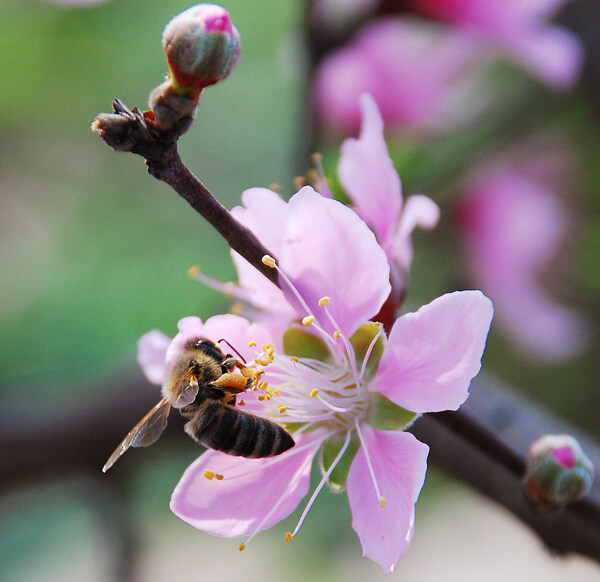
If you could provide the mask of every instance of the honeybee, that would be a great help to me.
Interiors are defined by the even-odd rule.
[[[235,368],[243,370],[247,367],[239,360],[223,353],[215,343],[205,338],[187,344],[185,351],[168,372],[166,380],[162,388],[162,398],[134,427],[110,456],[102,469],[104,473],[131,447],[140,447],[152,445],[165,430],[171,407],[178,409],[183,417],[189,419],[184,428],[188,435],[203,446],[232,455],[250,458],[260,458],[278,455],[294,446],[294,440],[282,426],[265,418],[259,417],[235,408],[236,396],[251,386],[252,380],[234,372]]]

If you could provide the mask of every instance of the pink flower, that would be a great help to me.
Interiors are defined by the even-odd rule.
[[[362,31],[352,43],[334,52],[322,61],[315,75],[315,93],[316,113],[322,125],[334,132],[342,131],[346,135],[357,132],[360,122],[359,96],[366,92],[370,93],[377,103],[388,126],[392,129],[425,132],[448,125],[448,120],[457,116],[450,109],[466,79],[466,75],[480,58],[480,52],[475,49],[476,43],[466,37],[436,24],[414,19],[390,18],[376,21]]]
[[[410,266],[413,254],[411,236],[416,227],[432,230],[439,220],[439,207],[425,195],[414,195],[403,200],[400,178],[388,153],[384,138],[382,118],[372,97],[363,94],[360,101],[362,113],[362,129],[359,139],[349,138],[342,145],[338,169],[339,178],[357,213],[372,230],[384,251],[389,265],[393,297],[398,299],[406,294]],[[242,314],[253,320],[278,326],[281,333],[299,314],[283,293],[237,253],[231,252],[237,270],[239,285],[223,284],[195,270],[192,274],[204,283],[238,299],[243,307]],[[232,214],[240,222],[255,233],[265,246],[279,258],[284,253],[286,232],[285,226],[294,212],[295,204],[287,204],[276,192],[263,188],[253,188],[242,193],[242,206],[233,208]],[[355,306],[359,304],[362,291],[358,284],[346,296]],[[344,262],[348,255],[343,248],[336,248],[336,261]],[[371,259],[358,251],[354,258],[359,266]],[[321,194],[330,198],[330,193],[324,189]],[[364,278],[358,275],[357,284]],[[323,224],[325,232],[329,228]]]
[[[552,177],[560,160],[538,155],[510,165],[499,165],[481,172],[471,185],[461,206],[467,254],[468,275],[474,283],[493,299],[498,317],[498,325],[531,357],[543,360],[559,360],[571,357],[582,349],[587,339],[587,325],[576,311],[560,304],[545,290],[539,279],[541,273],[556,253],[566,233],[568,220],[566,212],[556,193],[557,180]]]
[[[549,23],[549,19],[567,0],[414,0],[413,4],[417,10],[423,11],[427,15],[447,21],[474,35],[474,37],[494,44],[510,54],[546,82],[558,88],[566,88],[572,85],[576,80],[582,64],[583,52],[581,43],[575,35],[563,27]]]
[[[457,409],[466,400],[471,379],[478,373],[492,314],[491,302],[478,290],[450,293],[396,321],[388,338],[380,325],[370,322],[390,293],[388,258],[368,226],[350,209],[305,187],[274,213],[283,221],[264,221],[260,232],[280,241],[278,271],[284,300],[303,324],[293,324],[279,338],[281,327],[254,323],[233,315],[210,318],[204,325],[198,318],[186,318],[166,354],[173,353],[185,342],[198,337],[225,338],[263,373],[261,390],[244,394],[247,409],[295,427],[295,447],[277,457],[255,460],[236,458],[208,450],[187,469],[172,496],[171,509],[191,525],[215,535],[246,538],[241,549],[258,533],[290,515],[309,491],[312,460],[318,456],[322,477],[295,528],[285,536],[288,541],[296,535],[320,489],[327,483],[335,490],[347,490],[353,521],[365,555],[378,562],[385,572],[392,572],[413,538],[415,505],[425,476],[428,447],[404,430],[423,412]],[[246,207],[259,209],[271,195],[260,189],[245,192]],[[247,353],[257,343],[256,353]],[[218,473],[219,480],[206,478]]]

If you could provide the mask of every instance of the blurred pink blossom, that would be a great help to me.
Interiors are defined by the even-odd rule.
[[[352,43],[335,51],[323,60],[315,75],[315,107],[319,121],[326,129],[347,135],[358,132],[361,118],[360,95],[370,93],[376,102],[388,128],[422,132],[435,128],[438,132],[448,121],[446,114],[460,92],[467,74],[479,60],[481,55],[473,41],[440,25],[414,19],[390,18],[376,21],[361,32]]]
[[[582,317],[573,309],[562,305],[548,293],[539,279],[542,272],[557,253],[568,228],[568,215],[557,194],[557,180],[553,178],[559,162],[555,156],[544,158],[542,154],[510,164],[503,164],[483,170],[473,181],[461,205],[460,215],[462,219],[468,257],[468,273],[469,279],[494,300],[498,324],[529,356],[544,360],[561,360],[577,354],[586,343],[587,327]]]
[[[568,0],[412,0],[413,7],[427,15],[451,23],[480,40],[491,43],[507,53],[546,82],[558,88],[568,88],[576,81],[582,64],[583,56],[582,44],[576,35],[564,27],[551,23],[550,19]]]
[[[280,326],[270,327],[268,323],[253,323],[234,315],[215,316],[204,323],[199,318],[186,318],[179,323],[180,331],[164,354],[166,365],[187,342],[202,337],[223,337],[240,349],[243,357],[264,372],[262,389],[244,394],[245,408],[299,428],[294,432],[295,447],[277,457],[257,460],[232,457],[219,452],[207,451],[187,469],[172,496],[171,509],[191,525],[215,535],[246,538],[242,548],[258,533],[290,515],[309,491],[312,460],[319,454],[322,476],[295,528],[285,536],[288,541],[295,537],[318,493],[326,483],[347,490],[355,528],[365,555],[377,562],[385,572],[392,572],[410,544],[414,529],[414,507],[425,476],[428,447],[404,430],[422,413],[457,408],[466,400],[471,379],[478,373],[492,314],[491,302],[479,291],[464,291],[445,295],[416,311],[397,318],[388,338],[380,325],[370,322],[390,293],[388,258],[368,226],[349,208],[306,187],[275,211],[282,221],[264,220],[257,235],[262,239],[280,240],[278,270],[282,290],[280,298],[303,324],[293,324],[283,337]],[[263,204],[275,193],[258,189],[245,192],[244,201],[249,208],[268,210]],[[272,347],[295,337],[297,350],[307,343],[312,346],[311,356]],[[155,349],[149,357],[139,357],[140,361],[155,362]],[[381,426],[383,406],[387,425]],[[140,347],[156,344],[142,341]],[[334,451],[326,460],[325,450]],[[206,478],[218,473],[219,480]]]

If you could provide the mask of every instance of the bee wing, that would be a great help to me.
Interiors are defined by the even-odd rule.
[[[182,379],[178,382],[173,391],[175,397],[173,403],[173,407],[179,409],[193,402],[198,394],[199,389],[198,378],[191,372],[185,374]]]
[[[101,470],[105,472],[131,447],[149,446],[155,442],[166,428],[171,405],[167,399],[163,398],[142,418],[126,436],[120,444],[111,455]]]

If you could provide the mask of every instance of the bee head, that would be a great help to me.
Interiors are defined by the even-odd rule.
[[[206,354],[212,357],[220,362],[225,358],[221,350],[212,341],[204,339],[200,339],[190,345],[191,348],[200,350]]]

